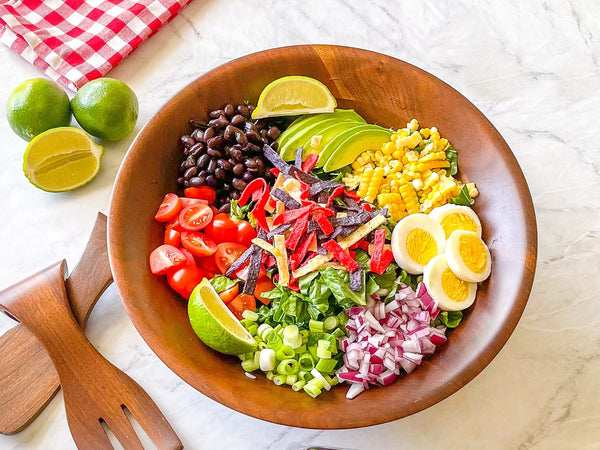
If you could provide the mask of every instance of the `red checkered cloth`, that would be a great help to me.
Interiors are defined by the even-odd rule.
[[[144,41],[152,35],[165,23],[172,19],[190,0],[142,0],[138,1],[124,0],[0,0],[0,41],[62,85],[75,91],[87,82],[105,75]]]

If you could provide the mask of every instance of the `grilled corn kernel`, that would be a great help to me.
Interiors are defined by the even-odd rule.
[[[363,198],[370,203],[374,202],[378,192],[384,176],[384,170],[381,166],[374,169],[372,178],[368,186],[366,194]]]
[[[357,192],[357,195],[363,198],[367,195],[368,189],[374,174],[374,169],[370,168],[366,168],[363,173],[360,182]]]
[[[407,183],[400,187],[400,194],[405,205],[406,209],[409,214],[418,213],[419,211],[418,201],[416,193],[412,185]]]
[[[479,192],[475,185],[475,183],[468,183],[466,184],[470,197],[473,198],[477,197],[479,194]]]

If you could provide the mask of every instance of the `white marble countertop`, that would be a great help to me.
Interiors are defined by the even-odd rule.
[[[517,157],[531,189],[538,221],[539,251],[535,283],[523,317],[507,344],[489,366],[464,388],[442,402],[412,416],[383,425],[344,431],[304,430],[275,425],[242,415],[209,399],[182,381],[153,354],[128,319],[114,285],[101,298],[89,321],[87,337],[110,361],[136,379],[153,397],[188,449],[294,449],[310,445],[357,449],[392,448],[530,449],[600,448],[600,185],[599,120],[600,100],[600,2],[589,0],[483,1],[397,2],[384,0],[354,1],[195,0],[178,16],[109,74],[130,84],[140,99],[140,116],[136,131],[174,94],[202,73],[234,58],[268,48],[301,43],[331,43],[365,48],[403,59],[443,79],[471,100],[500,131]],[[110,194],[117,169],[135,133],[122,142],[107,144],[101,173],[90,185],[68,194],[50,194],[34,188],[22,174],[22,158],[26,144],[9,129],[3,106],[0,111],[0,191],[2,196],[0,244],[3,254],[0,275],[0,289],[64,257],[73,269],[81,254],[98,210],[107,213]],[[35,422],[20,434],[0,437],[0,449],[75,449],[67,424],[60,392]],[[25,79],[44,75],[5,47],[0,47],[0,103],[4,105],[12,88]],[[12,326],[11,319],[0,317],[0,333]]]

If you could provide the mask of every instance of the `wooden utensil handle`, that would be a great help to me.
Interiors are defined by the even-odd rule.
[[[95,224],[81,259],[66,281],[67,294],[73,314],[78,323],[84,328],[91,312],[101,295],[112,282],[112,275],[109,262],[107,246],[107,218],[103,213],[98,213]]]
[[[89,357],[95,357],[97,352],[85,337],[71,313],[64,282],[66,271],[66,263],[64,260],[45,269],[0,292],[0,308],[27,327],[41,341],[61,376],[61,370],[78,370],[78,365],[85,364]],[[76,354],[77,358],[72,356]]]

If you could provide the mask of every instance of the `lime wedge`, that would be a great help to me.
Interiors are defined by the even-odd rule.
[[[316,79],[304,76],[287,76],[275,80],[266,86],[260,94],[256,107],[252,114],[252,119],[283,116],[291,116],[304,114],[323,113],[333,112],[337,105],[336,99],[325,85]]]
[[[257,345],[253,337],[227,307],[206,278],[192,290],[188,304],[188,315],[193,329],[200,339],[208,346],[221,353],[233,355],[237,355],[255,350]]]
[[[96,176],[100,169],[100,163],[105,149],[101,146],[96,144],[88,134],[79,128],[71,127],[58,127],[46,131],[36,136],[27,146],[24,156],[23,170],[30,182],[40,189],[51,192],[60,192],[73,190],[88,183]]]

